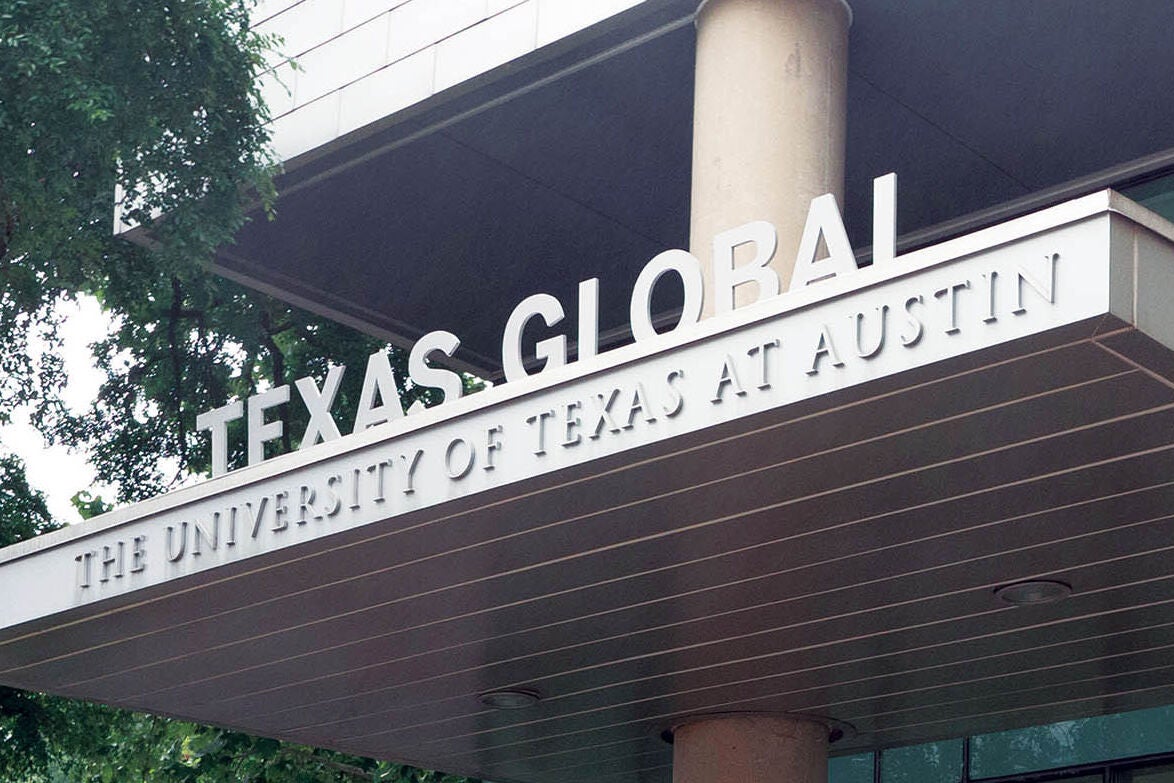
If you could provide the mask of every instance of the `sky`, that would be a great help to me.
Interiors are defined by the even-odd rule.
[[[63,446],[48,446],[40,435],[28,422],[29,409],[22,407],[13,412],[11,424],[0,426],[0,444],[5,450],[16,453],[25,461],[28,480],[32,487],[45,493],[51,514],[56,521],[71,523],[82,521],[69,499],[79,490],[88,490],[110,501],[115,493],[110,486],[95,485],[94,471],[87,463],[85,453],[72,453]],[[67,317],[61,331],[64,343],[62,357],[70,381],[62,395],[72,410],[81,411],[87,408],[96,395],[104,375],[94,367],[89,345],[110,332],[111,322],[93,297],[84,297],[75,302],[59,304],[59,311]]]

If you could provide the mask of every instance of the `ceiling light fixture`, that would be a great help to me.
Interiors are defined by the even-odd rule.
[[[492,709],[505,710],[523,709],[534,705],[542,698],[538,692],[526,689],[501,689],[482,693],[478,697],[478,701],[484,706]]]
[[[1057,580],[1029,580],[1010,584],[997,588],[994,592],[998,598],[1014,606],[1031,606],[1052,603],[1062,600],[1070,596],[1073,588],[1068,584]]]

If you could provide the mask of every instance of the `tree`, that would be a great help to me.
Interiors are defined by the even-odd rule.
[[[0,548],[4,547],[52,530],[56,528],[46,505],[44,495],[30,487],[26,479],[23,462],[14,455],[0,453]]]
[[[0,774],[13,783],[110,783],[114,781],[150,781],[154,783],[333,783],[460,783],[458,778],[405,766],[300,746],[190,723],[0,688]]]
[[[220,279],[207,270],[214,251],[243,225],[249,205],[273,206],[273,165],[267,149],[266,111],[255,84],[273,41],[249,29],[247,2],[237,0],[0,0],[0,370],[0,421],[18,404],[34,403],[34,423],[51,439],[91,450],[100,479],[118,484],[118,501],[137,500],[158,493],[181,476],[161,474],[159,458],[173,458],[185,471],[206,472],[209,455],[193,425],[196,414],[267,385],[324,373],[327,359],[358,364],[381,343]],[[0,688],[0,778],[13,781],[106,781],[120,779],[213,783],[242,780],[310,783],[353,780],[411,781],[440,780],[434,773],[246,736],[218,729]],[[67,380],[57,353],[57,302],[81,295],[95,295],[118,322],[115,334],[96,343],[96,358],[108,377],[92,409],[80,415],[68,410],[58,395]],[[0,546],[52,528],[43,498],[27,484],[19,459],[0,455]],[[134,246],[111,235],[117,185],[124,217],[148,229],[153,247]],[[288,405],[285,448],[292,448],[305,411]],[[336,405],[353,412],[360,379],[351,373]],[[74,504],[88,514],[106,510],[105,500],[79,493]],[[33,335],[49,346],[38,358],[28,353]]]
[[[160,247],[152,261],[160,270],[198,267],[243,224],[248,198],[272,203],[272,163],[267,151],[266,111],[252,80],[271,41],[249,30],[246,4],[229,0],[188,0],[171,4],[137,0],[0,0],[0,245],[0,329],[7,339],[0,348],[0,408],[38,392],[47,399],[63,379],[51,353],[39,365],[28,357],[27,336],[35,330],[54,337],[53,303],[101,285],[107,266],[133,253],[110,235],[116,185],[124,185],[126,218],[149,226]],[[151,220],[157,213],[166,213],[166,220]]]
[[[88,414],[71,416],[54,396],[43,397],[39,410],[40,428],[55,440],[90,450],[99,479],[119,486],[118,501],[131,502],[158,494],[181,477],[160,473],[160,458],[181,465],[184,472],[205,474],[211,469],[207,434],[195,431],[196,414],[251,395],[264,386],[288,384],[303,376],[324,377],[329,361],[361,369],[372,352],[388,347],[377,340],[198,270],[170,271],[160,274],[145,251],[133,249],[112,263],[100,289],[94,289],[107,309],[120,316],[115,334],[95,344],[97,364],[108,376]],[[291,404],[282,407],[284,439],[271,448],[285,453],[295,448],[309,414],[296,394]],[[362,372],[347,372],[334,406],[343,421],[353,416],[361,390]],[[229,466],[240,466],[246,461],[243,439],[235,438]],[[407,399],[431,401],[431,395],[417,388]],[[405,377],[403,356],[393,351],[400,377]]]

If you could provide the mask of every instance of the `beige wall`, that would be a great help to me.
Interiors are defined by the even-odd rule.
[[[286,160],[312,149],[635,5],[644,0],[300,0],[261,0],[254,14],[257,29],[283,37],[282,55],[273,57],[273,69],[262,78],[262,89],[273,116],[274,144],[279,157]],[[301,70],[293,69],[286,57],[294,57]]]

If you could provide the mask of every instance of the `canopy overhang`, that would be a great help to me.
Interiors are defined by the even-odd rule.
[[[0,580],[11,599],[0,606],[0,682],[503,781],[669,781],[671,754],[660,733],[685,717],[711,712],[766,710],[823,714],[855,726],[833,751],[885,746],[1174,702],[1174,514],[1174,226],[1106,190],[684,328],[200,484],[1,551]],[[1027,609],[1002,604],[994,588],[1038,576],[1061,580],[1075,591],[1068,600]],[[487,709],[477,695],[502,687],[534,690],[540,703],[519,712]]]

